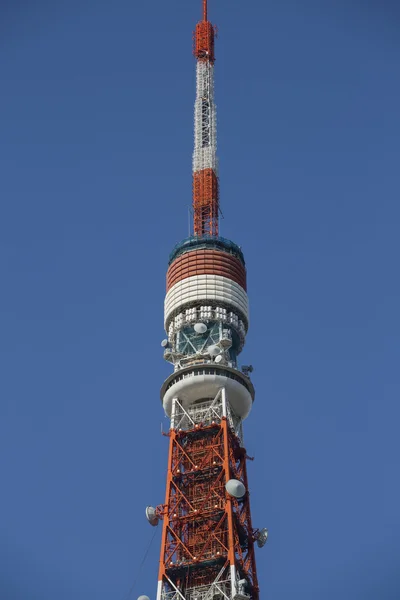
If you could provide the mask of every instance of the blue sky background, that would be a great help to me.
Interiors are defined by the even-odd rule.
[[[192,30],[201,13],[200,0],[136,2],[132,0],[1,2],[0,17],[0,264],[1,284],[0,307],[0,599],[8,600],[123,600],[136,580],[130,599],[145,593],[155,600],[160,536],[158,529],[142,569],[138,569],[154,532],[144,519],[144,506],[163,502],[168,441],[160,435],[160,423],[167,430],[158,391],[171,369],[162,359],[164,285],[168,255],[174,244],[187,235],[191,187],[192,121],[195,65],[191,53]],[[399,364],[399,273],[400,5],[394,1],[349,2],[312,0],[226,1],[210,1],[210,17],[219,27],[216,76],[223,235],[241,244],[247,260],[252,323],[242,362],[254,364],[255,406],[245,426],[247,450],[257,458],[249,467],[254,526],[270,528],[270,541],[257,555],[262,600],[396,600],[400,597]]]

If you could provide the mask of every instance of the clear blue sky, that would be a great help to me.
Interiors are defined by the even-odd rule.
[[[163,502],[168,440],[160,435],[160,423],[167,429],[158,390],[170,369],[162,360],[164,278],[170,249],[187,234],[187,208],[191,201],[192,114],[194,98],[194,61],[191,55],[192,29],[201,12],[200,0],[138,1],[133,0],[27,1],[2,2],[0,34],[0,263],[1,285],[0,308],[0,600],[123,600],[137,578],[131,599],[145,593],[155,599],[160,535],[158,529],[142,571],[138,569],[153,532],[144,519],[144,506]],[[247,261],[252,324],[242,363],[253,363],[256,402],[245,427],[247,451],[257,459],[249,465],[254,526],[269,526],[271,540],[257,555],[262,600],[396,600],[400,597],[399,364],[399,275],[400,5],[394,1],[353,2],[310,0],[210,1],[210,18],[219,25],[216,80],[222,208],[222,234],[241,244]]]

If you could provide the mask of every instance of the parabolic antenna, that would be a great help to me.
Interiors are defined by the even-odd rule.
[[[201,322],[194,324],[194,329],[196,333],[201,334],[205,333],[207,330],[207,326],[203,323],[199,323]]]
[[[146,518],[150,524],[150,525],[154,526],[158,526],[159,519],[156,513],[156,509],[152,506],[148,506],[147,508],[146,506]]]
[[[161,345],[164,349],[165,348],[168,346],[168,339],[164,339],[165,340],[162,340]]]
[[[245,495],[246,491],[246,489],[243,483],[238,480],[234,479],[232,479],[227,482],[225,487],[228,494],[236,498],[241,498]]]
[[[207,349],[208,353],[212,356],[216,356],[221,353],[221,349],[216,345],[210,345]]]
[[[268,538],[268,530],[265,528],[264,528],[260,530],[260,531],[256,541],[259,548],[262,548],[265,544]]]
[[[220,354],[216,356],[215,361],[217,363],[221,363],[223,360],[223,356]]]
[[[150,600],[148,596],[144,595],[142,595],[138,597],[138,600]]]

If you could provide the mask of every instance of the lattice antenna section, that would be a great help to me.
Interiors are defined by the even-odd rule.
[[[193,165],[193,196],[194,234],[198,236],[218,236],[219,196],[218,163],[216,154],[217,146],[216,123],[216,108],[214,98],[214,64],[215,60],[214,43],[215,34],[213,25],[207,20],[207,1],[203,5],[203,20],[197,24],[194,36],[194,53],[197,59],[196,80],[196,97],[194,113],[194,142]]]
[[[197,62],[196,77],[197,82],[196,97],[194,113],[195,124],[194,135],[193,173],[210,168],[218,175],[218,160],[216,155],[217,145],[217,135],[216,106],[214,100],[214,66],[208,62]]]

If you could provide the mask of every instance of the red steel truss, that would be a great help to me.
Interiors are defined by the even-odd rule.
[[[213,170],[210,168],[193,173],[193,200],[194,222],[194,234],[199,236],[203,235],[218,236],[219,191],[218,179]]]
[[[247,490],[246,451],[240,445],[239,439],[230,428],[226,418],[222,418],[221,422],[203,427],[199,425],[190,430],[180,431],[171,430],[165,505],[157,507],[157,512],[163,519],[163,527],[160,564],[159,581],[171,581],[185,596],[185,591],[203,585],[211,585],[223,568],[234,566],[240,578],[247,578],[251,599],[258,600],[259,592],[254,553],[254,531],[252,527],[248,491],[240,501],[230,496],[224,488],[228,479],[236,479],[242,482]]]
[[[193,52],[196,58],[201,61],[209,61],[212,65],[215,60],[215,29],[211,22],[207,21],[202,21],[197,23],[194,35],[194,45]]]
[[[197,23],[193,36],[194,45],[193,52],[196,58],[201,61],[209,61],[210,63],[214,63],[215,59],[214,47],[215,29],[211,22],[208,19],[208,11],[207,0],[203,0],[203,20]]]

